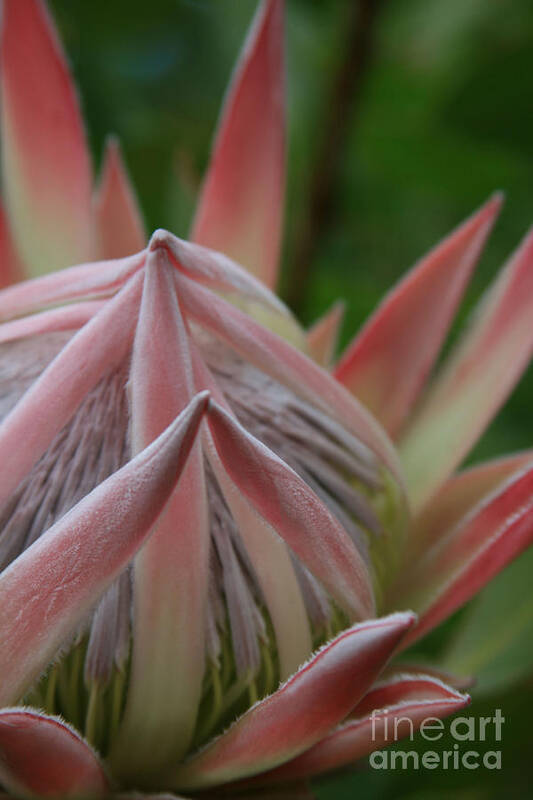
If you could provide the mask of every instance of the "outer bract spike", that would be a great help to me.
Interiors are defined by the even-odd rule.
[[[502,200],[500,195],[495,195],[477,212],[419,262],[387,296],[343,356],[334,371],[335,376],[374,413],[393,437],[397,437],[424,385],[437,356],[454,314],[500,208]]]
[[[533,542],[533,466],[529,466],[513,476],[498,490],[462,519],[458,525],[442,535],[433,547],[401,573],[396,590],[392,589],[389,601],[392,605],[407,603],[419,613],[419,623],[406,639],[407,645],[429,631],[465,603],[514,558]]]
[[[18,249],[31,274],[38,274],[92,258],[91,169],[77,100],[64,55],[44,3],[40,0],[4,0],[3,7],[1,53],[2,139],[3,176],[9,216]]]
[[[465,470],[451,477],[442,487],[432,501],[413,522],[411,540],[414,547],[420,549],[426,548],[437,542],[441,536],[452,529],[464,515],[468,513],[490,494],[497,491],[498,487],[507,482],[512,475],[519,472],[529,464],[533,464],[533,450],[527,450],[480,464]]]
[[[107,141],[100,183],[95,198],[95,213],[96,235],[99,241],[99,258],[108,259],[124,257],[142,250],[146,242],[146,234],[134,191],[122,159],[118,140],[111,138]]]
[[[284,198],[285,170],[285,141],[283,34],[283,0],[262,0],[235,72],[221,117],[212,155],[193,226],[191,238],[199,243],[224,252],[246,267],[269,286],[275,286],[277,277]]]
[[[409,492],[415,511],[424,506],[467,454],[516,384],[531,359],[533,345],[533,230],[526,237],[480,303],[471,326],[445,364],[418,410],[400,444],[402,458],[407,476]]]
[[[310,328],[307,334],[307,342],[310,354],[320,364],[325,367],[329,367],[333,361],[344,314],[346,305],[342,302],[337,302]]]

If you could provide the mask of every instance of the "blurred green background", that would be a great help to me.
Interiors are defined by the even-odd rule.
[[[533,221],[533,18],[531,0],[504,2],[466,0],[287,0],[289,111],[288,193],[282,288],[304,322],[309,323],[341,296],[348,305],[342,339],[345,344],[387,289],[423,253],[497,189],[504,189],[508,199],[458,319],[461,325],[481,292]],[[227,80],[255,6],[255,0],[50,0],[77,79],[96,168],[100,161],[104,137],[109,131],[119,135],[149,231],[160,225],[185,236]],[[450,663],[481,674],[470,715],[490,714],[499,706],[504,714],[502,772],[464,771],[375,772],[367,769],[316,783],[318,797],[432,799],[454,797],[458,800],[533,796],[532,737],[529,716],[533,709],[533,559],[531,555],[502,575],[472,608],[462,612],[426,645],[428,651],[442,651],[451,642]],[[533,374],[531,369],[477,448],[471,460],[533,446]],[[369,63],[335,109],[330,101],[353,54],[354,37],[361,36],[370,53]],[[327,210],[308,223],[318,176],[326,174]],[[323,155],[333,112],[341,135],[332,163]],[[367,22],[353,22],[354,7],[367,12]]]

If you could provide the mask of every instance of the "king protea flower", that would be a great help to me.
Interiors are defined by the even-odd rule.
[[[459,473],[455,471],[529,363],[533,345],[533,238],[526,238],[490,290],[465,337],[425,388],[450,322],[498,211],[501,199],[493,198],[422,260],[384,301],[332,371],[328,369],[339,321],[338,307],[306,333],[271,291],[276,281],[283,198],[282,0],[263,1],[232,82],[189,243],[157,230],[147,246],[133,195],[115,143],[108,150],[101,182],[94,199],[82,126],[67,67],[44,7],[40,0],[4,0],[1,74],[3,170],[7,215],[2,225],[0,270],[5,285],[27,270],[35,274],[83,260],[82,264],[7,287],[0,295],[0,647],[0,777],[6,791],[22,797],[96,797],[132,789],[148,792],[252,792],[263,787],[294,792],[302,780],[356,760],[391,741],[381,721],[399,714],[417,726],[424,718],[445,716],[464,706],[470,698],[443,681],[438,669],[386,663],[464,603],[533,539],[533,455],[528,451]]]

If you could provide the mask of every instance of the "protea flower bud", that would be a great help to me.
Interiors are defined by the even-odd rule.
[[[0,295],[0,448],[10,456],[0,466],[0,776],[5,788],[20,796],[100,796],[124,789],[198,791],[238,781],[239,789],[294,782],[359,758],[390,741],[371,726],[399,712],[416,726],[427,716],[443,716],[465,705],[469,698],[442,682],[438,668],[385,666],[391,657],[458,607],[533,539],[533,458],[528,452],[450,477],[518,377],[531,355],[532,239],[526,238],[491,291],[475,324],[425,396],[419,397],[460,297],[498,211],[500,198],[493,198],[422,261],[384,302],[332,372],[325,368],[340,319],[338,308],[307,333],[272,292],[279,247],[283,179],[282,2],[267,0],[262,4],[230,91],[190,242],[157,230],[146,247],[128,181],[113,143],[95,202],[91,204],[82,129],[62,56],[39,0],[6,0],[3,37],[4,154],[9,219],[1,245],[6,283],[26,261],[39,273],[66,253],[104,257],[8,287]],[[49,103],[29,92],[24,80],[33,73],[48,76]],[[70,217],[69,235],[57,246],[53,234],[56,215]],[[45,245],[26,240],[28,213]],[[62,147],[55,121],[58,107],[69,148]],[[29,72],[19,70],[19,40],[27,54]],[[39,130],[45,160],[39,160],[34,131]],[[38,161],[37,189],[29,178]],[[48,205],[41,191],[52,182]]]
[[[134,564],[110,585],[93,613],[63,646],[60,659],[23,700],[71,722],[103,753],[127,747],[125,771],[150,771],[222,730],[235,713],[268,694],[308,659],[313,650],[353,623],[377,615],[376,592],[391,573],[405,533],[406,513],[395,452],[381,429],[345,390],[305,355],[224,298],[224,292],[265,310],[271,322],[293,320],[274,295],[227,258],[158,230],[145,253],[120,261],[77,268],[4,291],[4,308],[13,308],[30,296],[39,303],[55,280],[59,290],[46,303],[76,293],[78,302],[3,325],[4,420],[0,435],[5,447],[24,430],[28,445],[6,479],[2,512],[2,570],[22,554],[81,500],[157,438],[199,391],[210,392],[206,426],[162,521]],[[131,273],[112,300],[86,302],[84,293],[99,294]],[[62,330],[77,310],[91,318],[76,334]],[[152,747],[143,754],[132,755],[143,737]],[[146,716],[147,704],[154,712],[154,730]],[[21,327],[31,324],[33,334],[20,337]],[[51,403],[61,384],[61,400]]]

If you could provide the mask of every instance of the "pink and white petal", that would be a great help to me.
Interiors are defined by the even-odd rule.
[[[0,292],[0,320],[2,321],[41,310],[49,306],[70,301],[103,297],[113,294],[143,266],[145,261],[145,252],[143,251],[132,256],[120,259],[82,264],[12,286]]]
[[[60,43],[44,3],[40,0],[4,0],[3,9],[1,51],[2,144],[4,189],[9,217],[19,252],[31,273],[38,274],[92,258],[91,167],[76,95]]]
[[[433,628],[465,603],[514,558],[533,541],[533,465],[510,477],[505,484],[476,507],[421,557],[404,569],[396,587],[392,592],[388,604],[393,606],[407,602],[419,613],[419,622],[406,638],[405,645],[409,644]]]
[[[226,301],[183,276],[177,276],[178,295],[187,314],[207,330],[213,333],[256,367],[293,390],[296,394],[335,418],[350,432],[382,459],[397,479],[401,482],[401,470],[395,450],[385,433],[371,415],[330,375],[302,353],[274,333],[258,323]]]
[[[420,261],[386,297],[347,350],[334,371],[335,377],[372,411],[393,438],[398,436],[434,364],[457,307],[501,206],[501,195],[495,195],[478,211]]]
[[[11,455],[0,466],[0,503],[5,502],[9,495],[45,451],[55,436],[69,420],[85,396],[107,371],[117,367],[123,362],[131,348],[142,283],[142,274],[135,278],[88,323],[74,336],[34,383],[0,425],[0,448]],[[23,440],[24,448],[19,445]]]
[[[533,351],[533,232],[531,231],[511,258],[480,304],[472,325],[438,375],[426,398],[421,404],[401,442],[401,456],[405,468],[411,500],[415,511],[421,509],[430,499],[467,454],[514,387],[531,359]]]
[[[0,575],[0,675],[0,704],[7,705],[21,698],[54,657],[65,641],[76,629],[109,585],[124,569],[151,533],[155,522],[161,514],[184,467],[206,406],[207,397],[205,393],[196,397],[182,414],[148,447],[98,486],[5,569]]]
[[[271,288],[276,284],[281,241],[285,180],[285,122],[284,99],[285,89],[283,47],[283,0],[263,0],[256,16],[235,72],[219,123],[211,161],[205,180],[190,238],[199,243],[223,252],[248,269]]]
[[[317,320],[309,330],[307,334],[307,343],[310,354],[316,362],[325,367],[329,367],[332,363],[334,358],[345,310],[345,304],[341,301],[334,304],[322,317]]]
[[[153,536],[138,555],[134,563],[133,644],[131,673],[124,716],[117,743],[112,755],[115,773],[130,778],[154,771],[186,751],[193,735],[201,696],[204,667],[205,642],[200,632],[205,621],[207,590],[209,546],[209,524],[202,452],[198,441]],[[163,248],[149,251],[141,307],[135,338],[130,378],[132,451],[136,453],[156,438],[187,404],[195,392],[186,330],[176,298],[172,267]]]
[[[146,243],[146,234],[136,197],[123,161],[118,140],[112,137],[107,140],[101,177],[94,203],[96,234],[98,241],[98,257],[102,259],[112,259],[124,257],[142,250]]]
[[[418,549],[430,546],[455,525],[485,497],[494,491],[514,474],[533,462],[533,450],[527,450],[476,465],[452,476],[441,488],[432,500],[413,521],[412,536],[412,545]]]
[[[105,301],[87,301],[46,311],[33,315],[10,321],[0,325],[0,343],[11,341],[44,333],[62,331],[77,330],[93,318],[103,307]]]
[[[16,250],[15,244],[12,237],[9,225],[3,205],[0,202],[0,290],[25,278],[25,271],[21,260]]]
[[[210,400],[208,412],[208,422],[219,459],[228,475],[258,514],[272,527],[315,576],[320,580],[343,609],[347,611],[351,619],[364,619],[373,615],[375,610],[372,582],[367,565],[340,523],[310,488],[290,467],[258,440],[249,434],[242,426],[217,404]]]
[[[88,743],[74,730],[56,717],[48,716],[34,709],[17,707],[0,709],[0,779],[5,788],[19,797],[37,798],[74,798],[107,796],[110,786],[100,761]]]
[[[426,675],[405,675],[381,684],[366,695],[362,703],[355,708],[348,721],[343,724],[297,758],[268,773],[257,777],[257,785],[312,777],[353,763],[375,751],[413,734],[426,719],[439,719],[454,713],[469,704],[470,698],[453,690],[440,681]]]
[[[319,741],[347,716],[371,685],[414,621],[414,616],[409,613],[398,613],[385,618],[364,622],[345,631],[318,651],[305,665],[273,694],[256,704],[235,722],[226,732],[189,760],[168,774],[166,783],[189,789],[200,789],[253,775],[275,767],[300,754]]]

